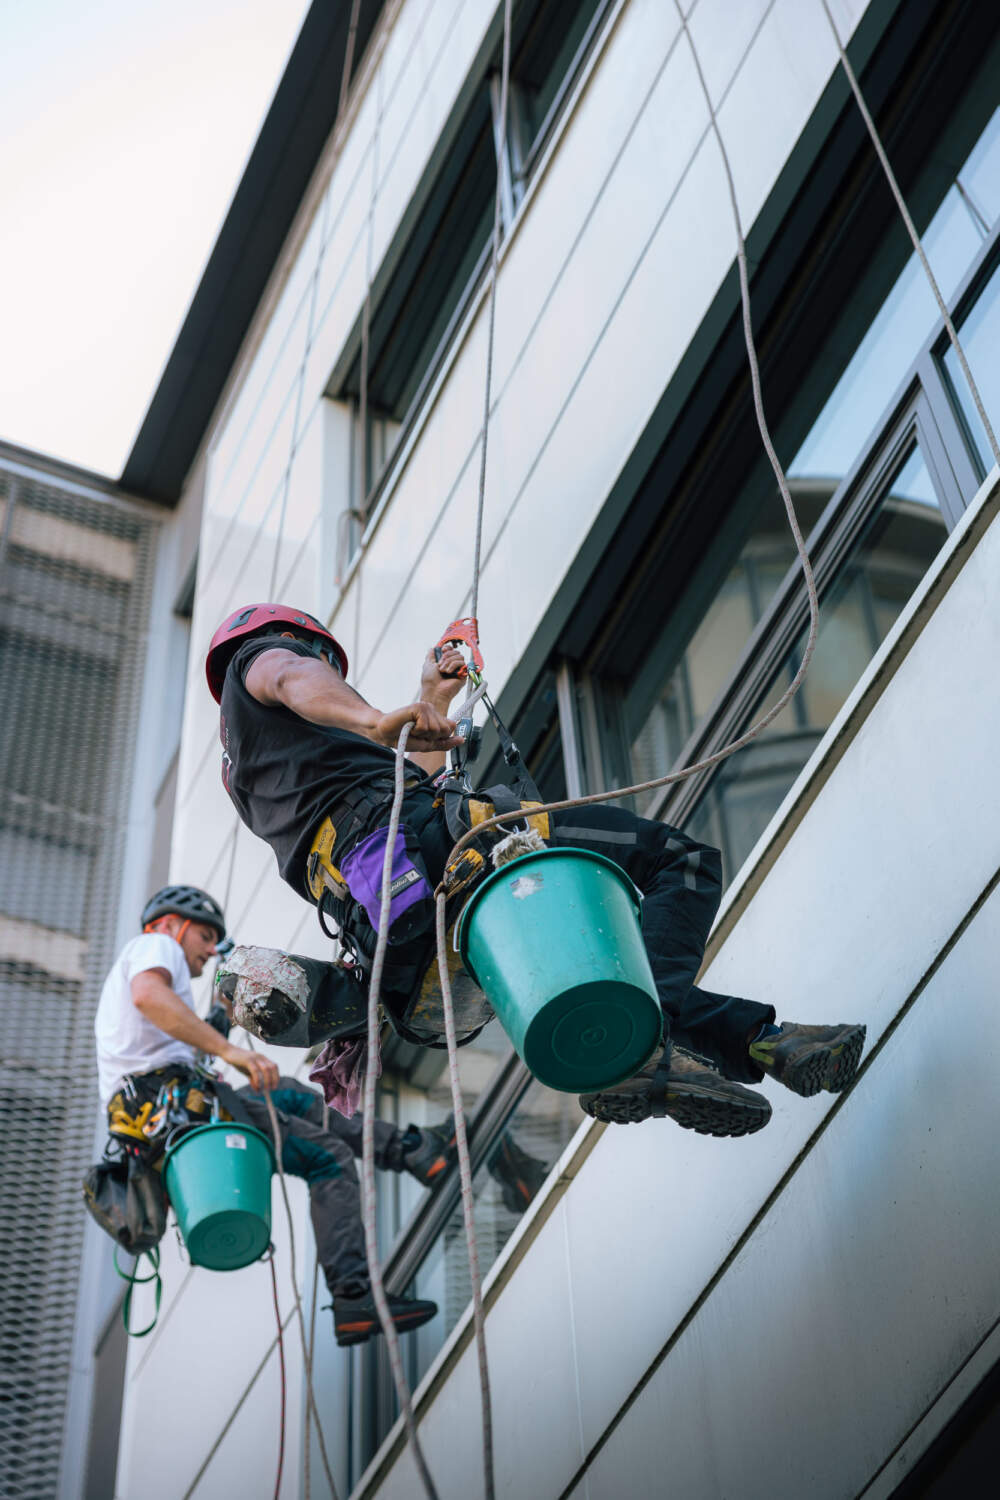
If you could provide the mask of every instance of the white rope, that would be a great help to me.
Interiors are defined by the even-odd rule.
[[[480,464],[471,603],[470,615],[477,618],[481,562],[488,436],[490,413],[498,264],[501,222],[502,182],[502,164],[506,143],[510,64],[512,0],[505,0],[500,106],[500,119],[495,140],[496,156],[496,179],[491,257],[486,374]]]
[[[270,1091],[266,1090],[264,1094],[274,1141],[278,1176],[286,1213],[289,1233],[291,1281],[303,1352],[305,1367],[308,1404],[315,1418],[317,1433],[322,1460],[332,1499],[339,1500],[327,1452],[323,1429],[316,1402],[312,1374],[312,1351],[307,1337],[305,1321],[297,1282],[294,1222],[282,1161],[282,1141],[278,1119]]]
[[[437,953],[448,1054],[450,1080],[461,1188],[461,1195],[473,1305],[473,1323],[477,1352],[481,1399],[485,1500],[494,1500],[493,1423],[478,1245],[474,1217],[474,1203],[471,1168],[459,1071],[453,1000],[447,962],[446,917],[446,895],[440,892],[436,895],[436,925]]]
[[[318,1252],[314,1259],[308,1352],[310,1366],[314,1357],[320,1262]],[[310,1431],[311,1407],[307,1401],[305,1412],[303,1461],[304,1473],[303,1491],[305,1500],[311,1500],[311,1476]],[[325,1134],[329,1127],[329,1108],[324,1095],[322,1103],[322,1128]]]
[[[342,118],[347,100],[353,63],[360,10],[360,0],[353,0],[344,60],[335,126],[335,131]]]
[[[985,409],[979,390],[969,366],[952,319],[893,171],[879,133],[863,96],[858,80],[841,39],[827,0],[820,0],[834,37],[840,60],[899,211],[933,294],[983,427],[995,462],[1000,465],[1000,446]]]
[[[407,722],[400,733],[396,749],[394,794],[383,864],[379,928],[369,987],[367,1030],[367,1048],[363,1102],[362,1200],[367,1261],[372,1294],[388,1350],[392,1375],[407,1435],[422,1484],[429,1500],[439,1500],[419,1441],[409,1388],[403,1368],[399,1339],[387,1301],[378,1253],[374,1148],[374,1131],[376,1096],[376,1075],[379,1063],[379,1000],[387,945],[391,899],[392,864],[405,786],[405,748],[412,726]]]
[[[365,297],[362,310],[360,372],[359,378],[360,474],[359,510],[363,516],[368,489],[367,459],[368,451],[368,387],[370,356],[370,329],[374,264],[374,221],[378,192],[379,158],[383,109],[384,65],[379,68],[376,84],[376,119],[372,149],[372,179],[368,210],[365,274]]]

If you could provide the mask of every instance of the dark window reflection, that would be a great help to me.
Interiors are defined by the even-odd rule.
[[[474,1177],[475,1217],[481,1270],[484,1274],[499,1255],[551,1169],[584,1118],[575,1096],[557,1093],[532,1082],[484,1164]],[[414,1379],[421,1378],[472,1297],[462,1211],[459,1205],[415,1279],[411,1295],[433,1298],[441,1308],[437,1318],[414,1332],[409,1341]]]
[[[997,351],[1000,346],[1000,269],[995,271],[959,331],[961,344],[995,434],[1000,424],[1000,363],[997,359]],[[994,459],[986,434],[953,348],[949,345],[944,358],[944,364],[953,393],[968,425],[983,475],[993,466]]]
[[[728,683],[752,633],[766,611],[796,554],[781,497],[769,486],[748,528],[738,513],[694,577],[686,595],[671,616],[644,669],[629,691],[627,709],[631,730],[632,780],[645,781],[664,774],[678,759],[689,737],[704,724],[721,690]],[[827,483],[799,482],[791,486],[802,530],[808,531],[831,496],[832,487]],[[656,795],[636,799],[636,811],[644,813]],[[695,620],[693,630],[685,622]]]
[[[819,633],[810,671],[798,694],[755,742],[723,764],[685,827],[690,834],[722,849],[727,884],[743,863],[935,556],[947,534],[920,451],[914,449],[890,485],[858,543],[822,600]],[[799,666],[805,632],[747,721],[756,720],[781,696]]]
[[[938,320],[938,307],[916,256],[912,254],[867,331],[800,449],[788,467],[793,477],[819,477],[838,482],[845,477],[868,442],[874,422],[879,419]],[[1000,163],[1000,114],[998,110],[956,176],[921,240],[944,298],[951,298],[988,237],[1000,214],[1000,197],[997,186]]]

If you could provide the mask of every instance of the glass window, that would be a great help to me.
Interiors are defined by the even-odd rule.
[[[484,1276],[501,1251],[584,1117],[575,1096],[553,1092],[532,1081],[473,1176],[474,1213],[481,1272]],[[438,1304],[438,1316],[404,1338],[402,1347],[408,1381],[413,1388],[426,1372],[472,1298],[462,1207],[457,1203],[407,1289],[407,1295],[431,1299]],[[363,1471],[399,1413],[383,1341],[379,1339],[363,1351],[359,1370],[366,1414],[353,1481]],[[443,1084],[447,1090],[446,1065]]]
[[[721,766],[685,827],[689,833],[722,849],[726,882],[742,864],[898,616],[942,544],[946,530],[920,448],[914,447],[885,489],[872,516],[822,599],[817,643],[808,676],[794,699],[755,741]],[[754,722],[781,696],[798,668],[807,635],[804,631],[745,722]]]
[[[496,179],[495,137],[499,118],[499,56],[459,127],[447,158],[433,163],[435,178],[416,226],[389,284],[381,291],[371,319],[367,414],[362,463],[355,477],[356,508],[365,512],[409,421],[419,408],[488,265]],[[502,158],[502,231],[508,232],[541,151],[593,39],[609,0],[576,0],[568,4],[546,5],[539,1],[518,8],[514,23],[507,133]],[[348,372],[329,394],[354,401],[356,417],[360,406],[360,350]]]
[[[1000,269],[996,269],[959,330],[962,346],[995,434],[1000,424],[1000,364],[997,359],[997,351],[1000,346]],[[967,423],[983,476],[994,465],[993,455],[967,383],[959,365],[954,349],[949,344],[943,359],[952,392]]]
[[[679,760],[689,739],[708,721],[795,556],[785,514],[769,472],[759,467],[671,612],[658,641],[626,693],[626,717],[633,780],[655,779]],[[938,310],[915,254],[900,273],[787,469],[799,518],[806,535],[874,439],[873,422],[883,416],[937,322]],[[1000,113],[998,109],[961,166],[924,235],[925,247],[945,296],[953,294],[1000,219]],[[979,298],[963,329],[964,341],[988,408],[1000,412],[1000,375],[993,353],[1000,338],[999,271]],[[853,682],[875,649],[863,635],[857,610],[849,622],[845,605],[827,629],[838,634],[837,672]],[[961,377],[954,379],[954,354],[950,350],[943,360],[985,466],[990,461],[985,438]],[[831,703],[844,701],[828,660],[824,686],[814,679],[809,687],[818,724],[830,722],[817,700],[829,691]],[[766,756],[755,750],[761,784],[787,788],[785,769],[775,770],[773,745]],[[937,505],[925,465],[921,464],[925,503]],[[732,807],[749,796],[748,777],[728,798]],[[880,617],[884,607],[874,595],[865,606]],[[636,809],[646,812],[659,798],[652,793]],[[836,328],[822,358],[835,356]],[[782,794],[760,794],[775,805]]]
[[[771,484],[767,487],[749,526],[739,524],[735,516],[676,607],[627,699],[633,780],[642,781],[661,775],[678,760],[688,739],[702,727],[796,554],[783,503]],[[832,494],[830,483],[801,482],[792,488],[800,523],[807,532]],[[655,792],[637,800],[635,809],[643,814],[656,797]],[[685,640],[683,621],[693,617],[697,622]]]
[[[789,467],[790,476],[820,476],[841,480],[849,471],[869,440],[874,420],[880,418],[939,318],[937,305],[915,253],[909,259]],[[951,298],[1000,216],[1000,188],[996,185],[1000,163],[1000,113],[998,109],[960,170],[921,239],[944,298]]]

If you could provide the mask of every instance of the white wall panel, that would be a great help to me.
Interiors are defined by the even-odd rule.
[[[775,0],[699,0],[690,12],[689,29],[697,52],[714,107],[718,107],[766,15],[773,7]]]
[[[235,516],[247,507],[247,497],[254,487],[261,469],[275,445],[275,434],[284,416],[293,406],[297,378],[306,346],[310,298],[307,290],[303,295],[292,322],[287,324],[272,323],[253,368],[264,375],[260,392],[246,392],[245,404],[242,397],[226,430],[233,435],[234,442],[221,446],[213,455],[206,484],[205,507],[207,513],[218,516]],[[272,348],[272,337],[280,329],[283,334],[279,344]]]
[[[719,124],[729,153],[743,224],[751,224],[784,164],[791,146],[804,126],[838,59],[833,38],[820,6],[798,0],[775,0],[719,111]]]
[[[1000,933],[1000,894],[993,894],[732,1267],[628,1413],[589,1472],[589,1500],[615,1500],[624,1493],[642,1493],[665,1472],[676,1491],[695,1500],[729,1493],[761,1500],[805,1495],[839,1500],[859,1494],[1000,1316],[993,1250],[1000,1232],[1000,1197],[993,1188],[992,1142],[1000,1125],[1000,1104],[994,1082],[1000,1058],[1000,1024],[992,979]]]
[[[269,424],[287,392],[289,369],[297,367],[305,346],[312,281],[319,244],[322,214],[316,215],[271,316],[260,336],[260,341],[243,381],[229,405],[209,457],[208,491],[213,497],[211,510],[219,514],[233,514],[242,493],[237,467],[243,447],[259,445],[261,420]]]

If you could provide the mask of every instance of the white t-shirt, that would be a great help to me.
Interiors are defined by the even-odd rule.
[[[100,1090],[102,1103],[107,1104],[123,1075],[147,1072],[171,1062],[194,1064],[199,1056],[196,1048],[170,1036],[145,1017],[134,1004],[130,983],[135,976],[150,969],[161,969],[169,972],[171,989],[194,1011],[190,971],[182,948],[174,939],[163,933],[146,933],[131,939],[121,951],[104,984],[95,1019]]]

